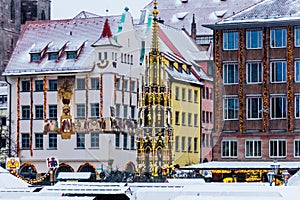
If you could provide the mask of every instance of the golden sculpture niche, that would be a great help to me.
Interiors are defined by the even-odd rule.
[[[71,84],[72,80],[67,79],[66,78],[60,88],[58,92],[59,98],[63,104],[62,109],[62,114],[60,118],[60,127],[59,132],[61,133],[62,139],[70,139],[72,134],[74,133],[73,126],[72,117],[70,114],[70,104],[72,97],[73,92],[72,89],[74,84]]]

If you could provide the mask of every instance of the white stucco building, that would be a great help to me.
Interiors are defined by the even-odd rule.
[[[73,19],[29,22],[24,25],[19,40],[4,74],[11,85],[11,93],[10,100],[12,105],[9,109],[10,116],[11,134],[16,140],[17,151],[15,156],[19,157],[22,165],[20,172],[25,175],[30,172],[31,174],[47,172],[48,168],[46,159],[53,157],[58,160],[59,166],[58,171],[90,171],[95,172],[100,169],[125,169],[127,162],[134,162],[136,156],[134,136],[136,125],[138,92],[143,70],[140,64],[140,51],[133,27],[131,14],[126,10],[122,15],[103,17],[84,12],[81,13]]]

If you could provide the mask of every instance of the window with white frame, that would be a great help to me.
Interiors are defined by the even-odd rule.
[[[247,119],[261,119],[262,117],[262,97],[260,96],[248,96],[246,99],[246,105]]]
[[[38,149],[43,149],[43,133],[35,133],[35,148]]]
[[[297,47],[299,47],[300,45],[300,27],[295,27],[294,35],[295,45]]]
[[[194,114],[194,127],[198,127],[198,114]]]
[[[238,119],[238,96],[234,96],[236,95],[232,96],[224,96],[223,101],[223,118],[226,120],[234,120]]]
[[[85,84],[86,86],[85,78],[80,78],[76,79],[76,89],[79,90],[85,90]]]
[[[270,63],[270,73],[271,71],[270,79],[271,83],[282,83],[286,82],[287,74],[287,68],[286,61],[275,61]]]
[[[121,79],[120,78],[116,78],[116,90],[120,90],[121,88]]]
[[[186,113],[184,112],[182,112],[181,121],[181,125],[184,126],[186,125],[185,120]]]
[[[57,133],[51,132],[49,134],[49,149],[57,149]]]
[[[248,158],[259,158],[263,155],[262,154],[261,150],[262,144],[261,140],[246,140],[245,143],[245,157]]]
[[[120,133],[116,133],[115,136],[115,144],[116,148],[120,148]]]
[[[286,37],[287,33],[286,35],[286,29],[284,28],[280,29],[271,29],[270,32],[270,44],[272,48],[279,48],[286,47],[287,40]]]
[[[284,119],[286,118],[287,110],[286,112],[287,107],[286,100],[286,96],[284,95],[272,95],[270,99],[270,105],[271,119]]]
[[[76,104],[76,118],[83,118],[87,117],[85,116],[86,112],[85,108],[85,104]]]
[[[234,50],[238,49],[238,32],[236,31],[230,31],[228,32],[224,32],[223,35],[223,49],[226,50]]]
[[[294,62],[294,78],[295,82],[300,82],[300,60],[298,60]]]
[[[194,139],[194,152],[198,152],[198,139],[196,136]]]
[[[91,89],[94,90],[99,90],[99,78],[91,78]]]
[[[181,141],[181,151],[184,152],[186,151],[185,146],[186,146],[185,141],[186,143],[186,137],[184,136],[182,136]]]
[[[188,126],[192,126],[192,113],[188,113]]]
[[[247,74],[246,72],[247,83],[253,84],[262,83],[262,74],[263,70],[262,67],[262,63],[260,62],[249,62],[249,64],[248,62],[246,66],[247,68]]]
[[[237,141],[235,140],[223,140],[221,144],[222,146],[222,157],[225,158],[236,158],[237,156]]]
[[[91,108],[91,117],[98,118],[100,116],[99,111],[99,103],[92,103],[90,104],[91,106],[90,110]]]
[[[300,157],[300,139],[295,139],[294,142],[294,157]]]
[[[123,110],[123,116],[126,120],[128,117],[128,105],[124,105]]]
[[[286,157],[286,140],[280,139],[273,139],[269,140],[269,155],[271,158],[274,157]]]
[[[121,109],[120,111],[121,108],[121,105],[120,104],[116,104],[116,117],[119,118],[120,118],[121,113]]]
[[[30,137],[29,133],[22,133],[21,136],[22,136],[21,139],[21,145],[22,149],[29,149],[30,147]]]
[[[99,133],[92,132],[91,135],[91,148],[99,148]]]
[[[295,114],[295,118],[298,118],[299,120],[300,116],[300,94],[298,93],[299,94],[295,94],[294,96],[294,100],[295,106],[294,108],[295,112],[294,110]]]
[[[260,30],[247,30],[246,35],[247,39],[246,40],[246,45],[247,49],[258,49],[262,48],[262,31]]]
[[[175,151],[178,152],[179,152],[179,136],[175,136]]]
[[[175,88],[175,99],[178,100],[179,100],[179,87],[177,85]]]
[[[128,91],[128,80],[125,80],[124,78],[123,83],[123,87],[124,91]]]
[[[76,147],[79,148],[85,148],[85,133],[81,133],[77,132],[76,137]]]
[[[226,84],[238,84],[239,77],[238,68],[238,64],[236,63],[225,63],[227,64],[223,64],[223,83]]]
[[[128,149],[128,135],[129,134],[125,133],[123,135],[123,149]]]
[[[184,88],[182,88],[182,101],[186,101],[186,89]]]

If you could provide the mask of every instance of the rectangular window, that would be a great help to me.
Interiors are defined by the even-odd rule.
[[[57,80],[49,80],[49,91],[57,91]]]
[[[196,90],[194,90],[194,103],[198,103],[198,91]]]
[[[30,138],[29,133],[23,133],[22,136],[21,140],[22,139],[21,145],[22,143],[22,149],[29,149],[30,147]]]
[[[85,148],[85,133],[76,133],[76,147],[79,148],[83,148],[81,149]]]
[[[35,133],[35,149],[43,149],[43,134],[41,133]]]
[[[238,64],[236,63],[228,63],[223,65],[223,83],[226,84],[238,84],[239,78],[238,68]]]
[[[261,119],[262,117],[262,97],[258,96],[254,96],[252,97],[247,97],[246,100],[246,107],[247,119]]]
[[[186,140],[185,142],[186,139],[184,135],[181,139],[181,150],[182,152],[186,151],[185,146],[185,144]]]
[[[185,126],[186,125],[185,120],[186,113],[184,112],[182,112],[181,121],[182,126]]]
[[[223,35],[223,49],[226,50],[237,50],[238,48],[238,32],[234,31],[230,31],[228,32],[224,32]]]
[[[120,133],[116,133],[115,136],[115,144],[116,148],[120,148]]]
[[[205,94],[207,100],[208,98],[209,100],[209,89],[210,88],[206,87],[206,96]]]
[[[49,149],[57,149],[57,133],[49,133]]]
[[[202,111],[202,122],[205,123],[205,111]]]
[[[97,133],[91,133],[91,148],[99,148],[99,134]]]
[[[198,114],[194,114],[194,127],[198,127]]]
[[[57,105],[49,105],[49,119],[57,119]]]
[[[204,122],[209,123],[209,112],[206,112],[206,121]]]
[[[135,81],[131,81],[130,89],[131,87],[130,91],[132,92],[135,92],[135,86],[136,82]]]
[[[198,152],[198,138],[194,138],[194,152]]]
[[[295,104],[294,111],[295,109],[294,113],[295,111],[295,118],[298,118],[299,120],[300,116],[300,94],[295,94],[295,101],[294,99]]]
[[[77,52],[75,51],[67,51],[67,59],[74,60],[75,60],[77,56]]]
[[[43,106],[41,105],[36,105],[35,108],[35,119],[43,119],[43,114],[44,114],[43,110]]]
[[[91,90],[99,90],[99,78],[91,78]]]
[[[300,82],[300,61],[295,61],[294,64],[294,76],[295,82]]]
[[[135,119],[135,106],[132,106],[130,107],[131,109],[130,115],[131,119]]]
[[[57,60],[58,58],[58,53],[56,52],[50,52],[52,53],[48,53],[48,59],[51,60]]]
[[[192,102],[192,90],[190,89],[188,89],[188,102]]]
[[[116,117],[119,118],[120,118],[121,114],[121,110],[119,109],[121,109],[121,105],[120,104],[116,104]]]
[[[192,138],[190,137],[188,137],[188,152],[192,152]]]
[[[31,56],[31,62],[39,62],[41,58],[41,54],[39,53],[32,53],[30,54]]]
[[[130,148],[131,150],[135,150],[135,136],[133,135],[130,136],[130,140],[131,144],[130,142]]]
[[[295,46],[298,47],[300,46],[300,27],[295,27],[294,38],[295,42]]]
[[[35,91],[38,92],[45,90],[44,89],[44,87],[43,80],[35,80]]]
[[[99,111],[99,103],[91,103],[91,117],[94,118],[98,118],[100,116]]]
[[[175,136],[175,151],[178,152],[179,152],[179,136]]]
[[[300,139],[295,139],[294,142],[294,157],[300,157]]]
[[[271,71],[270,79],[271,83],[282,83],[286,82],[287,74],[287,68],[286,61],[278,61],[274,62],[271,62],[271,67],[270,71]]]
[[[263,73],[262,63],[260,62],[250,62],[252,63],[247,63],[247,73],[246,75],[247,79],[247,83],[253,84],[262,83],[262,71]]]
[[[30,106],[22,106],[22,119],[30,119]]]
[[[116,81],[116,90],[120,90],[121,88],[121,82],[120,78],[117,78]]]
[[[128,134],[124,133],[123,136],[123,149],[128,149]]]
[[[124,80],[123,83],[123,87],[124,91],[128,91],[128,80]]]
[[[286,157],[286,140],[270,140],[269,143],[269,155],[271,158],[274,157]]]
[[[76,89],[79,90],[85,90],[86,81],[85,78],[79,78],[77,79],[76,80]]]
[[[184,88],[182,88],[182,101],[186,101],[186,93],[185,95],[186,89]]]
[[[285,119],[286,117],[287,112],[286,111],[287,107],[286,102],[286,96],[276,95],[277,96],[273,95],[275,96],[271,96],[270,100],[271,118],[272,119]]]
[[[21,85],[22,83],[22,92],[29,92],[30,90],[30,81],[28,80],[24,81],[22,81]]]
[[[179,87],[175,87],[175,99],[178,100],[179,100]]]
[[[237,141],[235,140],[223,140],[221,144],[222,144],[222,157],[225,158],[236,158],[237,156]]]
[[[225,96],[223,100],[223,118],[226,120],[237,120],[238,118],[238,97],[236,96]]]
[[[260,30],[248,30],[246,33],[246,38],[247,36],[246,40],[247,44],[246,42],[247,49],[258,49],[262,48],[262,31]]]
[[[128,117],[128,105],[124,105],[123,110],[123,114],[124,114],[123,116],[126,120]]]
[[[259,158],[263,155],[262,154],[261,150],[262,144],[260,140],[246,140],[245,143],[245,157],[248,158]]]
[[[272,48],[279,48],[286,47],[286,41],[287,43],[286,36],[286,29],[271,29],[270,32],[270,44]]]
[[[76,104],[76,117],[79,118],[85,118],[86,112],[85,104]]]
[[[178,125],[179,125],[179,111],[176,111],[175,114],[175,124]]]
[[[192,113],[188,113],[188,126],[192,126]]]

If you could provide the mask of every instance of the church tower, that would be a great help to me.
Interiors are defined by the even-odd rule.
[[[139,114],[139,129],[137,137],[137,157],[138,169],[140,173],[150,173],[154,176],[161,174],[162,170],[169,168],[169,166],[173,164],[173,154],[172,150],[173,136],[173,130],[171,126],[170,89],[166,80],[166,72],[162,62],[162,55],[159,49],[159,39],[158,32],[159,28],[157,15],[158,16],[159,12],[157,9],[157,1],[154,1],[153,19],[152,28],[152,42],[151,49],[145,60],[146,64],[145,74],[142,92],[142,103]]]

